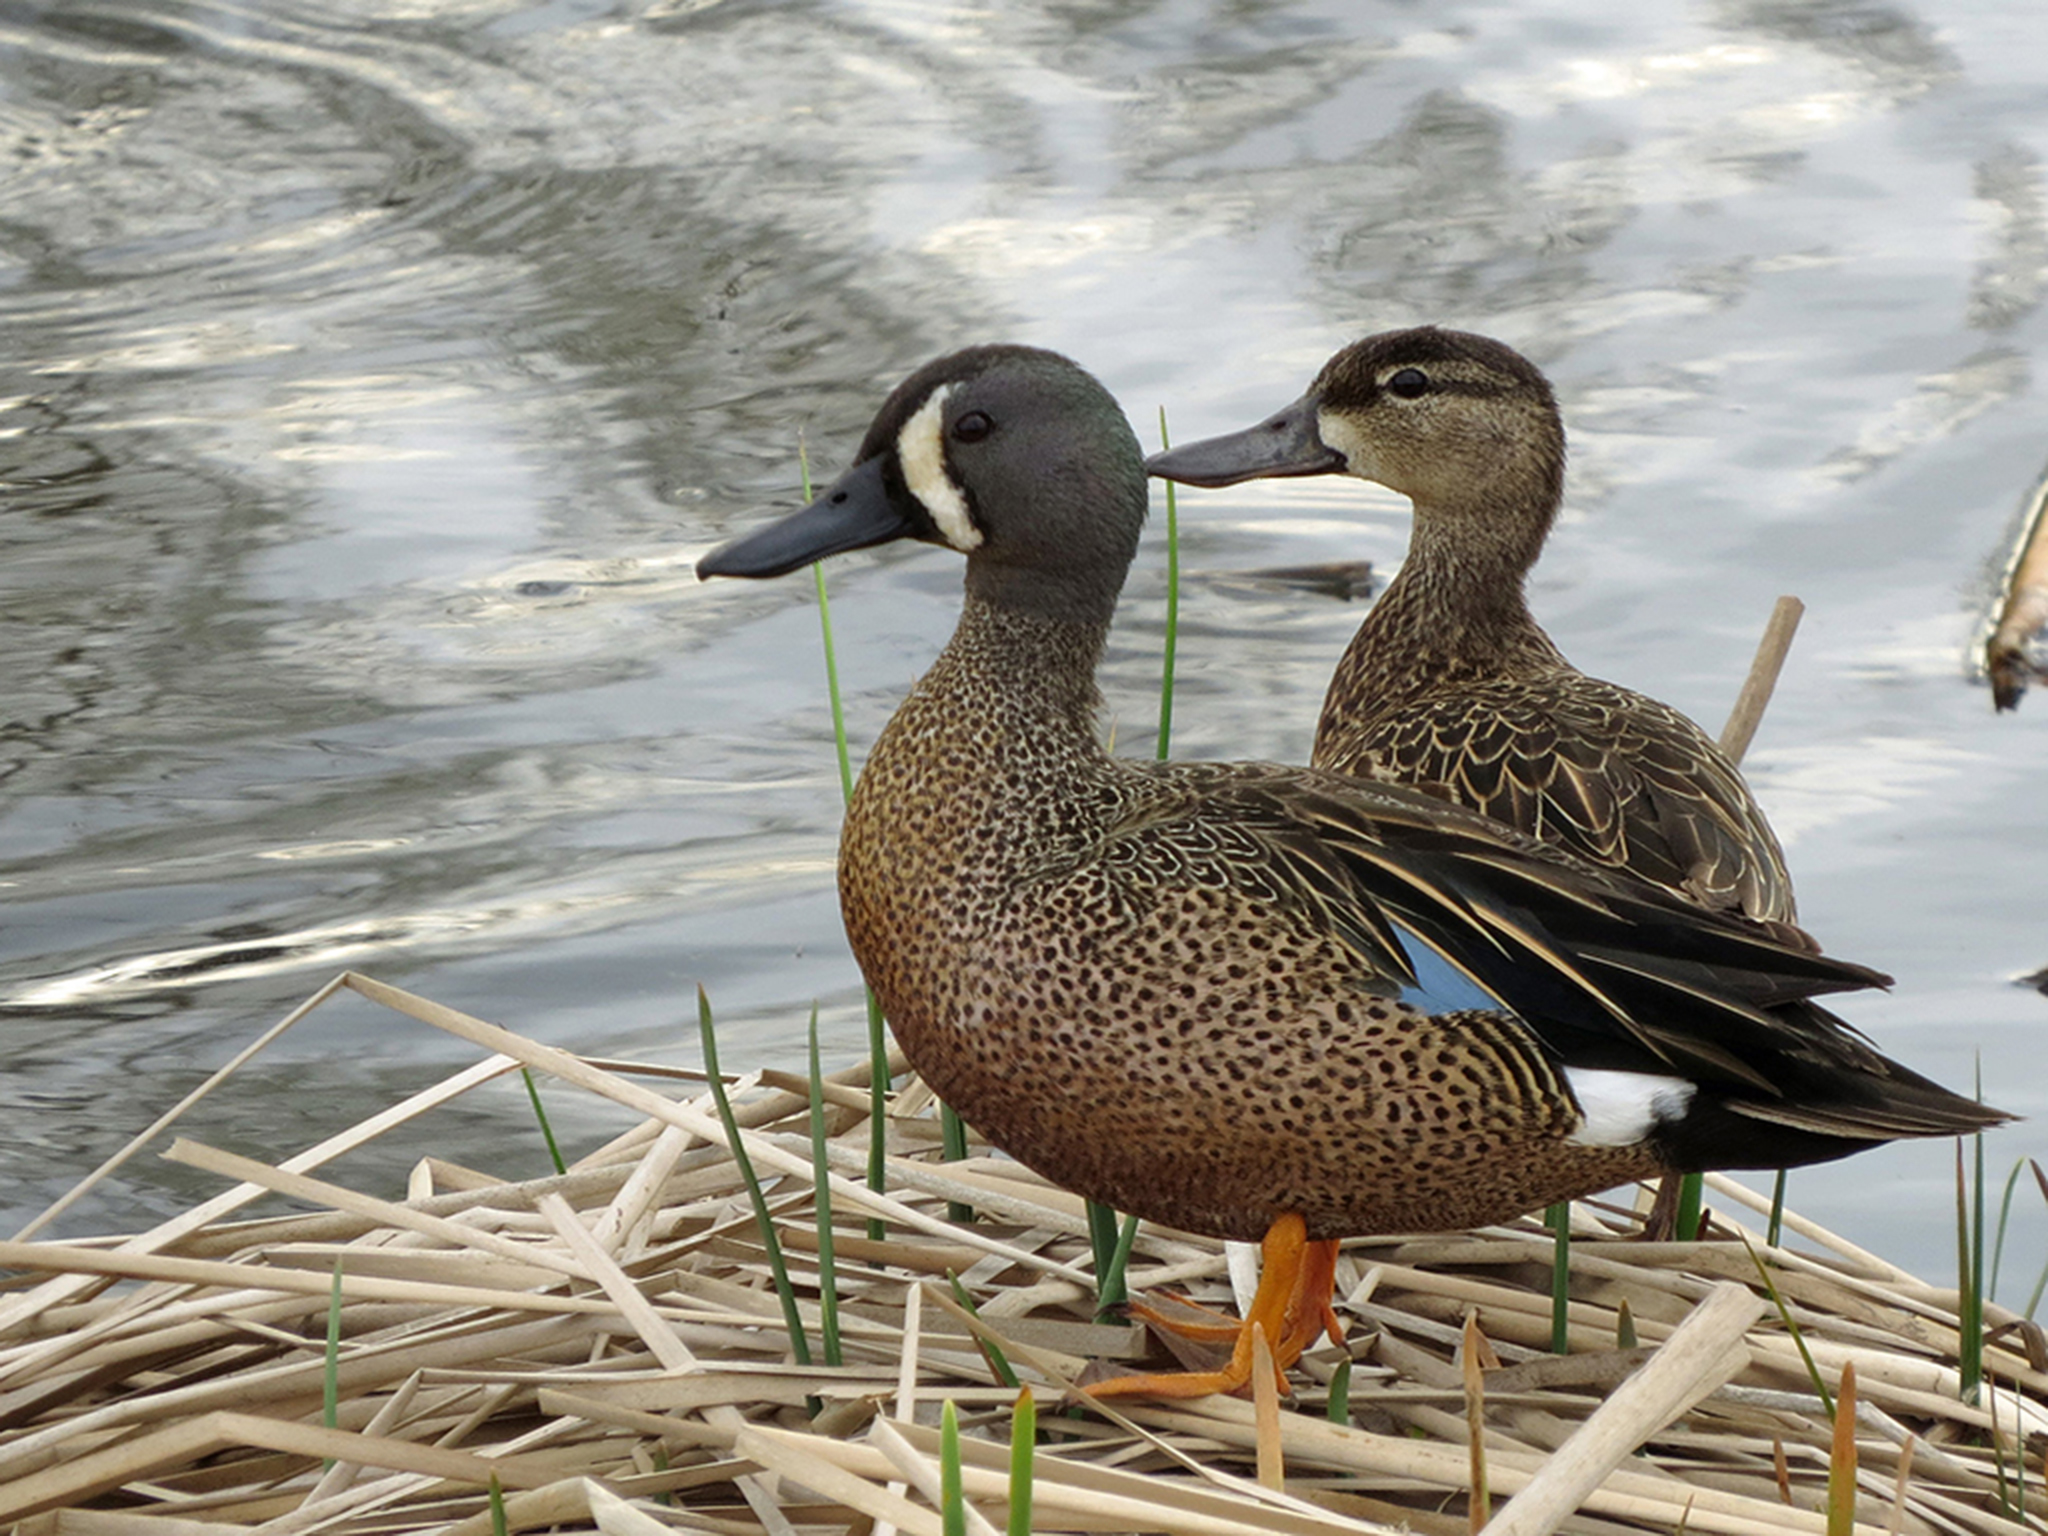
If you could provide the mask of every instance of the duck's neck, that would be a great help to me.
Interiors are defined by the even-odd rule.
[[[972,837],[969,822],[988,818],[998,803],[1014,827],[1026,804],[1049,804],[1072,786],[1075,775],[1099,766],[1106,757],[1097,735],[1095,671],[1107,639],[1108,615],[1046,617],[980,597],[970,584],[960,621],[950,642],[885,728],[864,769],[847,828],[913,803],[930,810],[936,837]]]
[[[971,704],[974,719],[1000,721],[1013,739],[1010,744],[1032,752],[1079,752],[1100,756],[1094,722],[1100,699],[1095,677],[1109,630],[1109,617],[1047,616],[988,601],[969,588],[956,631],[918,692],[943,692],[952,708]]]
[[[1541,548],[1553,514],[1535,504],[1517,514],[1440,509],[1418,504],[1409,552],[1398,574],[1368,614],[1339,668],[1344,693],[1375,714],[1393,709],[1435,689],[1489,677],[1539,676],[1567,663],[1529,612],[1525,594],[1526,576]]]

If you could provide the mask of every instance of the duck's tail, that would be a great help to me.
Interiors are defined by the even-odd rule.
[[[2016,1119],[2007,1112],[1953,1092],[1879,1052],[1817,1004],[1806,1002],[1781,1006],[1795,1042],[1762,1065],[1772,1092],[1725,1085],[1701,1085],[1683,1115],[1658,1128],[1659,1150],[1674,1168],[1689,1172],[1717,1168],[1791,1167],[1832,1160],[1896,1139],[1969,1135]]]

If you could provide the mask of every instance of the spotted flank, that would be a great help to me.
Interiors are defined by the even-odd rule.
[[[975,527],[965,497],[949,471],[944,448],[945,405],[954,391],[953,385],[943,385],[933,391],[903,425],[897,437],[897,456],[909,491],[922,504],[947,542],[963,554],[980,547],[984,535]]]

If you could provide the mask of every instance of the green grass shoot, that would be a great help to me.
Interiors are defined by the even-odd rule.
[[[2042,1301],[2044,1292],[2048,1292],[2048,1264],[2045,1265],[2032,1290],[2024,1310],[2024,1316],[2033,1319]],[[2028,1161],[2044,1199],[2048,1201],[2048,1173],[2037,1160],[2029,1157]]]
[[[954,1402],[949,1398],[943,1403],[941,1420],[940,1467],[941,1514],[944,1536],[966,1536],[967,1526],[962,1470],[958,1417]]]
[[[940,1110],[942,1156],[945,1161],[963,1161],[968,1155],[966,1126],[959,1116],[941,1103]],[[948,1200],[947,1205],[948,1219],[961,1224],[972,1223],[975,1215],[973,1206],[967,1202]]]
[[[1136,1233],[1138,1217],[1121,1216],[1108,1206],[1089,1200],[1087,1208],[1090,1241],[1097,1286],[1097,1320],[1105,1320],[1127,1301],[1128,1293],[1124,1277]]]
[[[1985,1289],[1986,1300],[1996,1301],[2002,1265],[2003,1250],[2011,1216],[2011,1207],[2017,1191],[2019,1178],[2026,1166],[2026,1159],[2016,1160],[2008,1175],[2003,1188],[1993,1240],[1989,1276]]]
[[[2016,1437],[2010,1462],[2011,1481],[2009,1486],[2005,1439],[1998,1427],[1998,1408],[1995,1376],[1987,1374],[1985,1385],[1991,1426],[1989,1431],[1994,1457],[1998,1496],[2001,1512],[2017,1523],[2024,1524],[2028,1518],[2027,1499],[2027,1453],[2024,1413],[2025,1399],[2018,1381],[2012,1383],[2012,1416]],[[2044,1473],[2048,1473],[2048,1461],[2044,1461]]]
[[[1995,1376],[1986,1378],[1986,1406],[1990,1421],[1989,1435],[1994,1462],[1997,1496],[2001,1511],[2009,1516],[2024,1516],[2024,1486],[2020,1490],[2022,1502],[2019,1508],[2015,1508],[2008,1483],[2004,1438],[1998,1429],[1996,1385]],[[2015,1423],[2022,1423],[2017,1396],[2015,1402]],[[2019,1470],[2024,1476],[2024,1448],[2019,1455]]]
[[[1125,1278],[1140,1219],[1134,1215],[1125,1215],[1121,1221],[1106,1280],[1107,1287],[1114,1299],[1111,1305],[1120,1306],[1129,1297]]]
[[[1544,1221],[1554,1234],[1551,1294],[1551,1350],[1555,1355],[1569,1354],[1568,1316],[1570,1265],[1570,1202],[1558,1202],[1546,1208]]]
[[[1117,1240],[1118,1216],[1111,1207],[1091,1200],[1085,1205],[1097,1292],[1097,1320],[1125,1299],[1120,1296],[1113,1298],[1109,1295],[1111,1272]]]
[[[870,1188],[880,1193],[886,1189],[886,1115],[889,1080],[886,1024],[879,1003],[871,989],[864,989],[870,1065],[870,1131],[867,1181]],[[812,563],[820,619],[821,633],[837,763],[842,790],[842,803],[851,801],[854,783],[823,561]],[[799,435],[798,446],[802,493],[807,504],[813,497],[806,446]],[[887,1234],[884,1221],[872,1217],[866,1224],[869,1239],[881,1242]]]
[[[337,1256],[333,1266],[327,1325],[323,1379],[323,1426],[331,1429],[338,1426],[338,1362],[340,1349],[343,1291],[343,1261]]]
[[[1788,1170],[1782,1168],[1775,1171],[1772,1197],[1767,1224],[1766,1239],[1768,1245],[1775,1248],[1781,1246],[1782,1231],[1788,1180]]]
[[[870,1075],[868,1159],[866,1177],[868,1187],[878,1193],[885,1192],[887,1183],[886,1127],[890,1078],[886,1025],[879,1002],[870,988],[865,993]],[[865,1225],[870,1240],[881,1241],[886,1238],[887,1224],[879,1217],[871,1217]]]
[[[1638,1337],[1628,1299],[1625,1295],[1619,1299],[1616,1310],[1616,1348],[1622,1350],[1629,1350],[1638,1347]]]
[[[1035,1403],[1032,1391],[1028,1387],[1021,1390],[1013,1410],[1006,1536],[1030,1536],[1037,1433]]]
[[[837,667],[823,560],[812,564],[818,601],[829,700],[843,800],[851,800],[854,785],[839,676]],[[802,492],[806,504],[814,498],[805,445],[800,435],[798,445]]]
[[[1673,1233],[1676,1240],[1689,1242],[1698,1239],[1702,1213],[1704,1183],[1702,1174],[1687,1174],[1682,1176]]]
[[[509,1526],[503,1489],[498,1474],[494,1471],[490,1474],[487,1493],[493,1536],[508,1536]]]
[[[1800,1330],[1761,1256],[1745,1236],[1738,1232],[1769,1297],[1776,1309],[1802,1359],[1810,1381],[1829,1418],[1834,1420],[1836,1412],[1835,1402],[1811,1354]]]
[[[1156,755],[1159,761],[1166,761],[1170,753],[1179,603],[1179,563],[1176,490],[1173,482],[1166,481],[1165,492],[1167,545],[1166,592],[1161,693]],[[1159,410],[1159,424],[1162,450],[1171,448],[1163,405]]]
[[[1959,1347],[1958,1351],[1959,1394],[1962,1401],[1975,1405],[1980,1402],[1983,1367],[1983,1289],[1984,1235],[1982,1135],[1970,1138],[1975,1141],[1974,1189],[1966,1174],[1963,1138],[1957,1140],[1955,1165],[1957,1216]]]
[[[1017,1390],[1022,1385],[1002,1348],[990,1339],[976,1332],[972,1336],[976,1345],[997,1381],[1006,1388]],[[947,1276],[950,1288],[957,1303],[971,1316],[978,1318],[978,1308],[973,1299],[954,1271],[948,1269]]]
[[[323,1392],[322,1425],[330,1429],[338,1427],[339,1380],[338,1364],[340,1348],[343,1293],[343,1267],[341,1258],[337,1257],[333,1266],[323,1368]],[[333,1467],[333,1458],[324,1458],[323,1473]]]
[[[558,1175],[567,1173],[567,1166],[554,1136],[543,1105],[536,1080],[529,1069],[523,1066],[520,1070],[533,1111],[555,1171]]]
[[[760,1232],[796,1361],[802,1365],[811,1365],[811,1355],[774,1224],[758,1178],[743,1143],[719,1067],[712,1011],[702,985],[697,989],[700,1036],[705,1071],[718,1117],[746,1187]]]
[[[809,1126],[814,1174],[814,1206],[819,1266],[821,1339],[825,1365],[836,1367],[843,1363],[839,1326],[832,1202],[830,1184],[817,1010],[815,1003],[810,1014],[808,1034],[809,1060]]]
[[[1350,1392],[1353,1362],[1348,1356],[1336,1366],[1330,1382],[1326,1412],[1329,1422],[1340,1425],[1347,1425],[1350,1421]]]
[[[1974,1405],[1980,1402],[1983,1376],[1986,1236],[1984,1147],[1982,1133],[1972,1136],[1971,1177],[1966,1198],[1962,1139],[1957,1142],[1959,1342],[1958,1361],[1961,1400]],[[1982,1071],[1980,1058],[1975,1071],[1976,1098],[1982,1103]]]

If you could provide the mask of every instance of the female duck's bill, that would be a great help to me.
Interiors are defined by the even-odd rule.
[[[1220,488],[1259,478],[1304,477],[1347,472],[1345,457],[1322,441],[1314,397],[1304,396],[1254,427],[1176,447],[1151,456],[1145,463],[1150,475],[1198,487]]]

